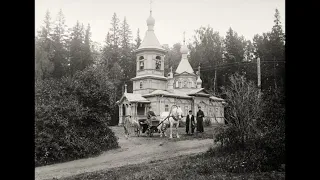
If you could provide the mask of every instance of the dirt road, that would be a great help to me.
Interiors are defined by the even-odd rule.
[[[165,138],[155,137],[151,138],[145,137],[130,137],[129,139],[125,139],[122,133],[122,128],[118,127],[112,127],[119,139],[119,144],[121,148],[114,150],[108,151],[96,157],[78,160],[35,168],[35,179],[40,180],[58,178],[66,177],[83,173],[96,171],[133,164],[166,159],[182,155],[187,155],[204,152],[210,147],[212,147],[213,143],[212,139],[200,139],[182,140],[178,141]]]

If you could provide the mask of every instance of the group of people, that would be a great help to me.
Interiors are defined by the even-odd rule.
[[[193,114],[192,115],[192,110],[189,110],[189,113],[186,118],[186,133],[191,135],[194,134],[195,126],[195,118]],[[203,119],[204,115],[203,111],[202,111],[200,106],[198,106],[198,110],[199,109],[196,115],[197,119],[196,117],[197,122],[197,126],[196,128],[198,133],[202,133],[204,132],[203,123]],[[154,112],[152,111],[151,106],[149,106],[149,110],[147,114],[147,119],[150,120],[156,116]],[[144,126],[143,131],[145,131],[147,126],[146,124],[145,127]]]
[[[189,134],[194,134],[195,126],[195,118],[193,114],[192,115],[192,110],[189,110],[189,113],[186,118],[186,133]],[[202,111],[200,106],[197,108],[199,109],[196,115],[197,119],[196,117],[197,123],[197,132],[202,133],[204,132],[203,123],[203,119],[204,115],[203,111]]]

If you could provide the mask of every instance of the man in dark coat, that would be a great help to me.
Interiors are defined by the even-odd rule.
[[[200,106],[197,108],[199,109],[197,113],[197,132],[204,132],[203,123],[203,119],[204,115],[203,111],[202,111]]]
[[[189,126],[191,129],[191,134],[195,133],[194,132],[195,127],[194,124],[195,126],[194,115],[193,117],[192,112],[193,111],[189,110],[189,113],[186,118],[186,133],[189,134]]]

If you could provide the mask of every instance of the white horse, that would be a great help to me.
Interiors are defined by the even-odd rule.
[[[130,117],[132,116],[126,116],[124,119],[123,125],[125,132],[125,136],[127,140],[128,138],[132,132],[132,130],[136,131],[136,133],[138,133],[137,130],[138,131],[140,127],[139,123],[135,120],[133,120],[135,119]]]
[[[179,121],[181,121],[182,117],[182,112],[181,108],[174,105],[171,109],[171,111],[169,112],[162,112],[160,116],[160,122],[165,121],[160,125],[158,127],[159,132],[160,130],[160,137],[162,137],[162,135],[166,136],[165,132],[167,128],[168,124],[170,128],[170,138],[173,138],[172,133],[172,129],[175,124],[176,128],[176,137],[179,138],[180,138],[179,134],[178,133]],[[167,118],[168,117],[170,118]]]

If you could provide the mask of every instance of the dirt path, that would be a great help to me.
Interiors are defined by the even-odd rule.
[[[126,140],[121,133],[121,128],[115,126],[114,130],[119,138],[119,144],[121,148],[114,150],[108,151],[97,157],[84,159],[63,163],[35,168],[35,179],[40,180],[58,178],[66,177],[83,173],[96,171],[133,164],[166,159],[182,155],[188,155],[203,152],[213,145],[212,139],[197,139],[177,141],[156,137],[152,138],[142,137],[132,137]]]

